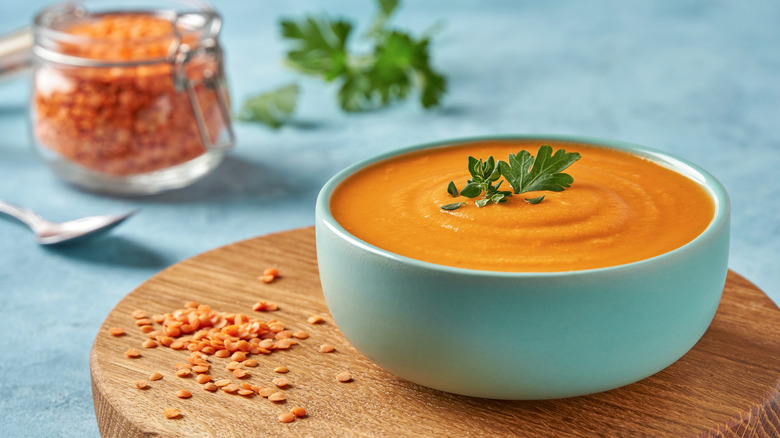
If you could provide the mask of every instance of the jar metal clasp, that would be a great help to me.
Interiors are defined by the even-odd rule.
[[[230,122],[230,109],[224,70],[224,55],[221,47],[217,39],[221,26],[222,21],[218,14],[211,11],[198,13],[204,16],[210,25],[207,30],[208,34],[195,50],[185,43],[179,30],[178,21],[188,14],[176,13],[172,21],[174,39],[170,46],[168,58],[171,65],[172,80],[177,90],[186,92],[204,147],[209,150],[225,151],[233,147],[235,143],[235,135]],[[198,83],[187,75],[186,68],[187,63],[199,52],[214,59],[215,71],[208,69],[203,72],[203,78],[199,79],[207,89],[212,90],[216,96],[220,113],[224,121],[224,132],[214,137],[208,130],[202,108],[195,90]]]

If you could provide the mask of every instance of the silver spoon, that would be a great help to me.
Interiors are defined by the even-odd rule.
[[[13,205],[0,200],[0,212],[11,216],[26,224],[34,232],[37,242],[43,245],[49,245],[65,243],[95,235],[109,230],[118,225],[136,212],[136,210],[120,215],[114,215],[92,216],[61,223],[56,223],[46,220],[29,209]]]

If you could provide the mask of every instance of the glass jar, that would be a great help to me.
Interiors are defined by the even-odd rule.
[[[131,10],[126,3],[96,0],[55,4],[41,11],[34,20],[33,75],[30,115],[33,144],[40,156],[61,178],[75,185],[96,191],[119,194],[148,194],[189,185],[216,167],[234,143],[224,71],[223,54],[217,38],[221,24],[220,16],[206,3],[185,0],[156,1],[148,9],[134,2]]]

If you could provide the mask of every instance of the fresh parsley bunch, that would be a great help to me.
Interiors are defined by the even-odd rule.
[[[420,103],[425,109],[439,106],[446,89],[446,78],[430,66],[430,37],[426,34],[418,38],[406,32],[390,27],[391,17],[398,8],[399,0],[378,0],[378,11],[365,38],[373,45],[369,53],[353,53],[349,48],[349,42],[354,29],[352,22],[341,19],[332,19],[326,16],[310,16],[299,19],[284,19],[280,21],[281,34],[290,44],[285,61],[289,66],[302,73],[338,84],[337,100],[343,111],[354,112],[376,109],[407,98],[417,89]],[[293,112],[295,104],[290,105],[290,97],[297,98],[297,87],[293,95],[289,86],[247,100],[239,116],[243,120],[261,122],[273,127],[281,126],[286,118]]]

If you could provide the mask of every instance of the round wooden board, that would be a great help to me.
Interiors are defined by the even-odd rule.
[[[458,396],[421,387],[384,372],[353,349],[331,320],[319,285],[313,228],[306,228],[246,240],[205,253],[165,269],[125,297],[106,318],[96,338],[90,360],[95,411],[101,434],[106,437],[157,436],[169,437],[322,436],[516,436],[539,437],[635,436],[723,436],[780,437],[780,310],[759,289],[735,273],[729,272],[723,298],[713,323],[698,344],[678,362],[655,375],[634,384],[611,391],[570,399],[535,401],[501,401]],[[160,347],[145,350],[140,344],[147,338],[135,325],[131,313],[139,308],[151,315],[169,312],[192,300],[206,304],[219,311],[243,313],[263,320],[278,319],[291,328],[309,331],[311,337],[290,349],[256,357],[261,364],[252,370],[247,382],[270,387],[274,366],[285,365],[290,369],[286,403],[275,404],[259,396],[249,398],[220,391],[210,394],[192,378],[175,377],[173,363],[186,361],[189,352]],[[295,406],[306,407],[308,416],[288,424],[279,423],[277,416]],[[257,280],[264,268],[276,265],[282,276],[270,285]],[[134,387],[133,381],[146,378],[156,370],[165,376],[143,391]],[[252,312],[251,305],[260,300],[273,301],[281,306],[277,312]],[[229,359],[211,358],[213,378],[228,378],[225,366]],[[165,408],[180,408],[182,417],[170,421],[162,415]],[[355,376],[351,383],[338,383],[336,375],[347,369]],[[123,354],[130,346],[141,350],[142,356],[131,360]],[[107,333],[110,327],[124,327],[127,334],[118,338]],[[310,315],[322,315],[327,322],[315,325],[305,322]],[[181,388],[193,392],[191,399],[178,399],[174,393]],[[337,346],[333,353],[321,353],[318,347],[325,342]]]

